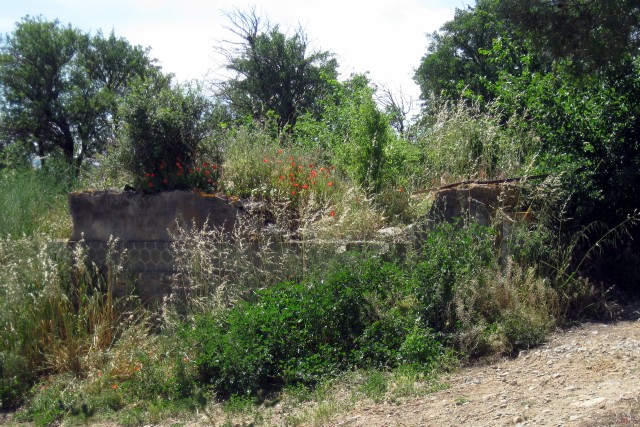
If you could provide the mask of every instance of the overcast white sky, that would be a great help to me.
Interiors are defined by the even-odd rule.
[[[4,34],[14,31],[16,22],[26,15],[36,16],[40,15],[49,20],[57,19],[65,25],[69,23],[82,30],[94,33],[100,29],[107,35],[113,29],[118,36],[125,37],[131,44],[151,47],[151,55],[158,60],[164,71],[174,73],[179,81],[219,77],[221,64],[214,47],[230,35],[225,26],[227,21],[222,12],[238,8],[244,11],[254,4],[259,14],[285,30],[301,24],[316,49],[331,51],[337,55],[342,75],[367,72],[375,83],[388,85],[395,90],[401,89],[408,95],[417,99],[419,92],[412,80],[413,74],[426,50],[428,43],[426,35],[440,28],[442,24],[453,18],[454,10],[476,2],[469,0],[214,0],[0,0],[0,33]]]

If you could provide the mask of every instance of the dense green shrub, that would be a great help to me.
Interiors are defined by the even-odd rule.
[[[172,86],[167,80],[151,80],[139,81],[132,85],[131,92],[121,101],[120,116],[124,125],[119,150],[119,162],[133,174],[136,185],[149,191],[198,188],[206,190],[216,189],[217,182],[212,178],[204,175],[204,169],[215,175],[216,171],[197,163],[198,149],[209,133],[211,127],[207,120],[212,111],[210,103],[197,89],[190,87]]]
[[[394,137],[388,118],[377,106],[374,99],[374,90],[369,85],[368,77],[361,75],[356,75],[344,83],[333,82],[333,92],[323,100],[325,110],[321,119],[311,115],[301,117],[296,125],[294,133],[297,142],[303,145],[320,147],[326,151],[325,155],[341,170],[345,171],[351,180],[368,192],[379,192],[391,177],[387,173],[387,159]],[[396,156],[396,161],[401,157]]]
[[[436,226],[428,232],[422,246],[420,258],[415,267],[415,277],[418,283],[417,297],[420,302],[422,314],[427,325],[439,331],[454,331],[457,326],[457,318],[454,302],[454,298],[459,287],[470,282],[477,277],[489,266],[495,265],[496,259],[494,252],[495,235],[492,228],[480,226],[474,223],[464,225],[447,223],[443,223]]]
[[[407,299],[411,286],[408,276],[397,266],[379,261],[362,263],[350,273],[339,272],[324,280],[305,283],[282,283],[266,290],[258,292],[256,301],[241,303],[229,311],[214,316],[200,317],[193,328],[185,331],[186,336],[196,345],[199,355],[197,360],[202,381],[211,384],[220,395],[251,394],[293,384],[314,384],[324,378],[355,367],[391,368],[404,364],[428,364],[434,361],[441,352],[441,347],[430,330],[419,325],[412,304],[401,304]],[[404,308],[394,308],[394,302]]]
[[[272,389],[285,383],[312,383],[329,374],[334,374],[349,366],[356,338],[360,335],[373,314],[371,308],[358,288],[355,278],[347,274],[338,274],[323,282],[309,283],[283,283],[258,293],[256,303],[242,303],[220,316],[200,318],[193,330],[188,332],[189,338],[198,343],[200,354],[198,361],[203,381],[213,384],[215,389],[223,395],[242,394],[251,394],[263,389]]]

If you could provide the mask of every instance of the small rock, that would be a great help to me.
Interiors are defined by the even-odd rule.
[[[581,402],[577,402],[572,405],[573,406],[577,406],[586,408],[596,406],[606,402],[606,398],[602,397],[599,397]]]
[[[376,232],[382,237],[399,237],[403,235],[403,231],[401,228],[397,227],[387,227],[385,228],[380,229]]]

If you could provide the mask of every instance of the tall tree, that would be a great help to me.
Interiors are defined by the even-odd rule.
[[[537,49],[546,52],[556,58],[570,59],[575,72],[587,71],[612,65],[620,65],[625,54],[631,52],[637,53],[640,46],[640,1],[636,0],[501,0],[498,5],[497,11],[501,19],[505,20],[518,27],[522,35],[528,38]]]
[[[33,148],[33,152],[43,161],[51,154],[60,152],[68,162],[77,169],[86,158],[102,150],[113,137],[116,126],[116,98],[125,91],[129,80],[134,76],[152,75],[158,71],[144,48],[130,46],[126,40],[117,38],[112,34],[106,40],[100,32],[93,38],[70,25],[64,26],[57,21],[47,21],[39,17],[25,17],[17,25],[14,33],[6,35],[0,45],[0,89],[2,96],[3,131],[11,141],[25,143]]]
[[[516,25],[499,15],[501,0],[478,0],[475,6],[456,10],[454,19],[444,24],[439,31],[431,35],[428,49],[414,75],[414,79],[421,89],[421,99],[425,102],[435,96],[453,100],[462,97],[488,103],[496,97],[495,84],[504,72],[519,74],[523,72],[535,72],[550,68],[550,58],[538,51],[532,51],[529,44],[520,34]]]
[[[291,37],[281,31],[277,25],[273,26],[256,15],[255,8],[247,12],[235,11],[227,15],[231,23],[229,29],[239,40],[229,41],[221,50],[227,61],[226,68],[233,73],[233,77],[220,84],[220,95],[229,102],[234,111],[240,115],[250,115],[257,119],[262,119],[271,113],[275,113],[280,128],[290,125],[294,126],[298,117],[307,112],[317,112],[319,105],[316,101],[331,88],[329,81],[337,77],[337,62],[330,52],[310,50],[307,36],[299,27]]]

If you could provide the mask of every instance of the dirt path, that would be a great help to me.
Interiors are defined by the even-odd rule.
[[[640,426],[640,313],[636,312],[635,319],[609,324],[586,324],[553,335],[545,346],[523,352],[515,359],[504,359],[488,365],[464,368],[445,379],[451,384],[450,388],[399,406],[388,404],[357,408],[353,413],[343,415],[334,425],[355,426],[542,426],[619,426],[626,425]]]

